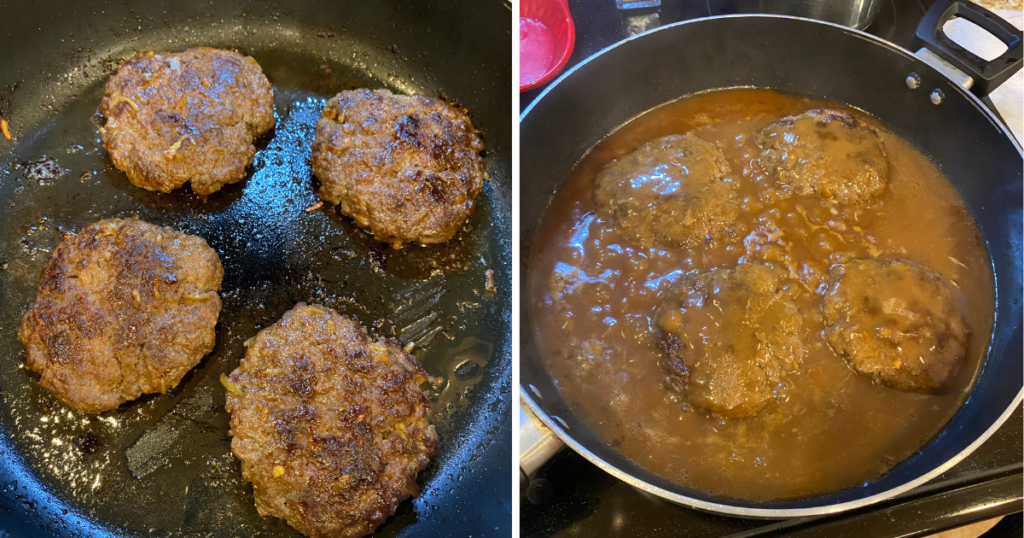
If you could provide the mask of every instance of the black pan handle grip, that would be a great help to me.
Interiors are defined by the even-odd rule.
[[[937,0],[927,12],[918,27],[915,36],[915,47],[923,46],[971,77],[974,81],[971,91],[980,97],[985,96],[1007,80],[1024,65],[1024,52],[1022,52],[1022,32],[1004,20],[983,7],[965,0]],[[986,61],[952,41],[943,31],[943,25],[954,17],[961,17],[981,27],[1006,45],[1007,49],[1002,55],[990,61]]]

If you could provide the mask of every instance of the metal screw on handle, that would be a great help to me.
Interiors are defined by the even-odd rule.
[[[918,89],[921,84],[921,79],[919,75],[913,72],[911,72],[906,79],[906,85],[911,89]]]
[[[930,100],[934,105],[938,105],[942,103],[944,99],[944,94],[941,90],[936,88],[931,91],[930,96]]]

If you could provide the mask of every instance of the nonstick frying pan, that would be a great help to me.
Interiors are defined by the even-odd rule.
[[[249,485],[241,480],[239,462],[232,457],[220,374],[233,371],[244,352],[243,343],[300,301],[324,304],[361,320],[375,333],[411,342],[427,371],[446,380],[429,413],[442,439],[440,454],[419,479],[424,491],[383,526],[378,535],[483,536],[510,533],[511,360],[510,356],[511,6],[502,0],[364,1],[73,2],[55,1],[0,4],[0,116],[9,121],[15,141],[0,140],[0,470],[0,536],[297,536],[282,520],[258,517]],[[35,296],[39,272],[62,237],[99,218],[133,216],[204,237],[221,256],[225,272],[216,349],[166,395],[150,395],[93,418],[72,414],[38,385],[38,378],[23,368],[24,354],[16,338],[17,321]],[[468,227],[447,244],[396,249],[376,241],[332,208],[303,211],[317,201],[315,180],[309,172],[309,147],[322,103],[337,91],[359,87],[387,87],[399,93],[418,92],[461,102],[484,135],[489,176]],[[203,199],[184,188],[166,195],[133,187],[103,152],[94,120],[106,78],[132,53],[145,49],[179,51],[198,44],[235,49],[255,57],[275,89],[276,129],[259,141],[257,158],[246,180]],[[493,270],[498,293],[485,291],[487,270]]]
[[[917,34],[927,56],[939,56],[973,76],[975,95],[949,76],[961,77],[944,65],[941,71],[911,52],[858,30],[805,19],[766,15],[700,19],[667,26],[615,44],[580,64],[547,89],[521,116],[521,245],[521,289],[526,289],[532,240],[550,199],[585,153],[613,130],[650,109],[683,96],[721,88],[758,87],[838,101],[866,111],[932,157],[959,192],[977,222],[992,259],[997,289],[996,319],[987,356],[975,374],[972,393],[955,417],[919,452],[863,486],[805,499],[759,503],[713,496],[658,477],[615,452],[573,414],[545,370],[534,341],[527,297],[521,298],[520,387],[523,403],[562,441],[602,469],[644,491],[693,508],[741,517],[784,518],[832,513],[863,506],[903,493],[956,464],[987,439],[1020,404],[1022,397],[1021,275],[1022,271],[1022,149],[1003,124],[979,99],[1019,68],[1021,57],[1020,33],[987,11],[965,3],[939,0],[922,22]],[[966,54],[950,43],[939,30],[953,14],[965,17],[987,29],[1009,45],[1006,53],[989,63]]]

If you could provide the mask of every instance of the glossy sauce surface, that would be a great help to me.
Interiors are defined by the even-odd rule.
[[[725,90],[685,98],[650,111],[616,131],[586,155],[553,201],[536,235],[529,269],[532,324],[545,367],[574,412],[616,450],[651,471],[683,486],[718,496],[763,501],[805,497],[860,485],[877,477],[919,449],[942,428],[963,402],[987,347],[993,321],[994,292],[990,261],[982,239],[956,192],[928,158],[863,113],[847,110],[879,131],[888,161],[889,183],[877,199],[862,205],[826,204],[816,195],[799,196],[779,187],[758,161],[757,133],[780,118],[823,107],[845,109],[841,105],[762,90]],[[678,393],[666,389],[654,318],[659,299],[682,274],[763,261],[778,267],[802,317],[805,354],[802,366],[773,387],[773,400],[755,417],[725,419],[690,406]],[[903,392],[877,385],[852,371],[824,340],[821,301],[832,264],[876,256],[912,258],[945,276],[962,294],[964,319],[971,332],[966,361],[946,387],[929,393]],[[603,166],[655,138],[688,132],[718,145],[732,166],[727,177],[740,191],[740,215],[721,238],[690,249],[659,244],[645,249],[630,241],[594,201],[595,178]]]

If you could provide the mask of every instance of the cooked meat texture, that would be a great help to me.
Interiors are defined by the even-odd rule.
[[[738,215],[739,207],[736,191],[725,176],[730,173],[730,167],[721,151],[713,144],[690,134],[668,136],[648,142],[632,153],[605,166],[597,176],[596,198],[598,205],[611,215],[629,238],[644,248],[649,248],[656,243],[687,247],[693,247],[720,236]]]
[[[734,269],[719,269],[685,275],[667,291],[658,308],[655,318],[664,354],[662,364],[669,372],[668,387],[683,395],[690,404],[722,417],[753,417],[771,401],[775,384],[786,374],[798,371],[805,353],[801,333],[802,319],[792,299],[779,288],[780,284],[772,270],[763,265],[741,264]]]
[[[880,384],[903,391],[926,391],[940,387],[954,375],[965,357],[970,332],[963,319],[963,297],[943,276],[909,260],[876,258],[855,261],[833,267],[833,275],[822,301],[826,327],[825,335],[833,350],[844,358],[854,370]]]
[[[560,262],[555,265],[554,269],[548,278],[548,284],[547,289],[552,306],[560,311],[567,307],[566,302],[568,298],[579,290],[581,286],[588,284],[588,280],[585,274],[581,272],[580,268],[570,264]]]
[[[41,273],[39,295],[20,323],[18,338],[26,347],[28,369],[41,374],[41,385],[74,411],[82,413],[100,413],[145,394],[168,391],[214,347],[216,322],[222,305],[218,295],[224,271],[217,253],[201,238],[136,220],[109,219],[96,222],[62,241]]]
[[[813,109],[797,116],[785,117],[761,131],[758,142],[762,149],[761,160],[767,171],[782,185],[791,187],[794,192],[801,195],[816,193],[827,201],[848,204],[862,203],[880,194],[887,184],[889,170],[887,158],[882,141],[875,130],[846,112],[828,109]]]
[[[220,190],[223,185],[240,181],[255,155],[254,138],[275,126],[273,92],[259,65],[252,58],[230,51],[203,47],[190,49],[182,53],[141,52],[126,61],[106,83],[106,94],[99,109],[107,121],[101,131],[104,145],[116,167],[124,171],[133,184],[151,191],[170,192],[190,181],[193,192],[206,195]]]
[[[227,409],[231,414],[232,450],[242,462],[243,478],[253,484],[258,513],[283,518],[293,527],[312,537],[356,537],[371,533],[393,514],[401,501],[419,492],[415,475],[425,468],[438,447],[438,436],[425,417],[430,400],[419,385],[431,379],[412,356],[393,339],[372,340],[358,322],[327,308],[300,303],[278,322],[259,332],[238,368],[224,382],[227,389]]]
[[[323,200],[339,206],[342,213],[354,219],[359,226],[368,228],[377,240],[391,243],[397,248],[404,242],[437,243],[451,239],[474,211],[474,201],[486,177],[486,162],[482,155],[483,143],[464,111],[444,102],[421,95],[403,96],[384,90],[359,89],[340,93],[325,104],[312,147],[312,171],[322,183],[318,194]]]

